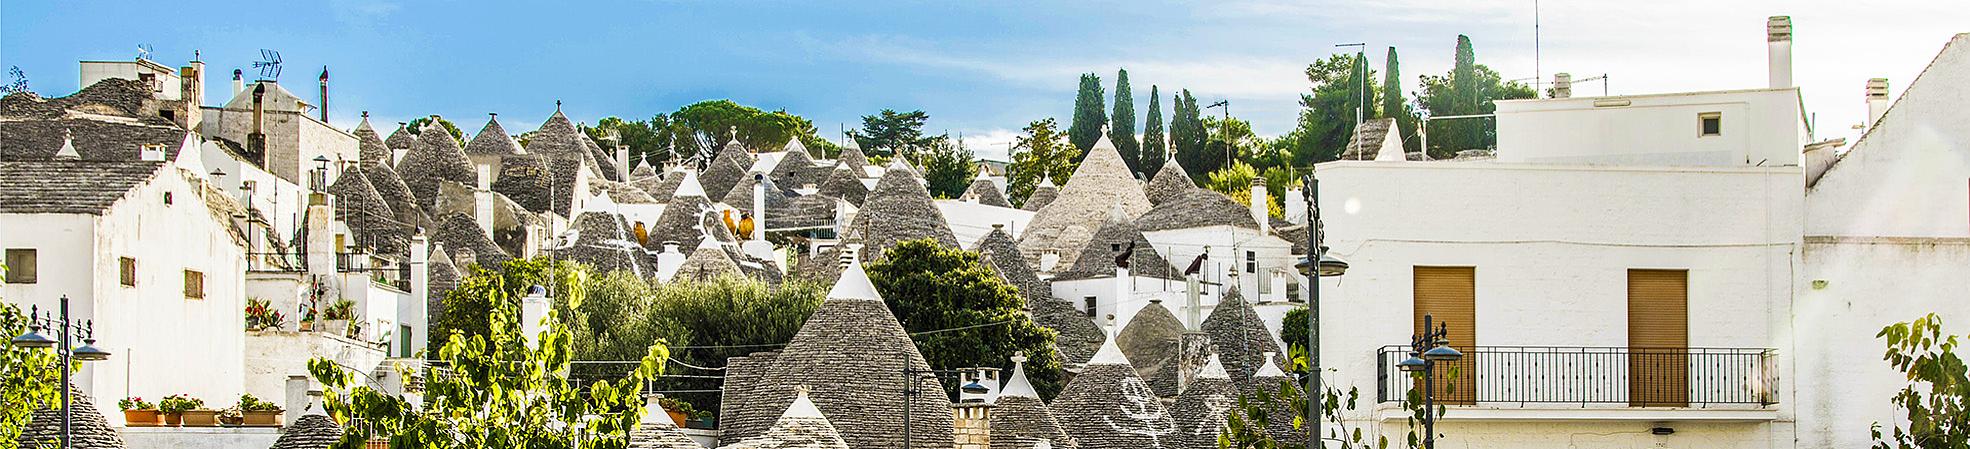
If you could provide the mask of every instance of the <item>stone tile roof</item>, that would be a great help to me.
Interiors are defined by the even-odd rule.
[[[826,179],[819,187],[818,194],[844,199],[859,208],[865,201],[869,192],[868,186],[864,185],[860,180],[860,169],[855,169],[845,165],[837,165],[837,167],[829,173]]]
[[[1235,286],[1229,288],[1202,324],[1201,329],[1209,335],[1227,371],[1235,382],[1243,383],[1249,379],[1267,359],[1266,354],[1272,354],[1275,360],[1281,351],[1277,342],[1266,328],[1263,321]]]
[[[464,276],[448,254],[442,243],[432,242],[430,248],[427,264],[428,277],[427,284],[427,323],[440,323],[445,314],[444,297],[458,286]]]
[[[805,390],[796,393],[796,397],[769,429],[760,435],[743,439],[735,443],[723,446],[719,449],[850,449],[850,444],[809,396]]]
[[[637,426],[628,434],[628,449],[706,449],[681,431],[660,403],[661,396],[648,396],[644,412]]]
[[[87,87],[69,96],[45,99],[29,93],[11,94],[0,100],[0,160],[13,161],[47,160],[53,158],[71,135],[81,160],[140,160],[140,149],[146,145],[164,145],[167,159],[175,159],[180,148],[187,140],[187,130],[157,115],[158,102],[152,98],[148,88],[139,81],[111,78]]]
[[[458,264],[476,263],[484,267],[495,267],[512,258],[488,237],[471,216],[459,213],[452,213],[441,222],[432,237],[431,241],[443,243],[445,247],[450,248],[455,252],[468,250],[473,256],[471,260],[453,260]]]
[[[621,181],[625,180],[625,174],[620,172],[615,165],[615,159],[610,152],[602,148],[584,133],[578,136],[578,140],[588,151],[590,157],[594,163],[591,168],[602,178],[614,181]]]
[[[727,205],[744,212],[753,212],[753,194],[754,186],[765,183],[764,198],[768,212],[789,207],[792,201],[791,197],[797,195],[790,192],[783,191],[775,181],[769,178],[765,179],[765,175],[745,176],[742,181],[732,187],[722,200]]]
[[[842,244],[847,244],[848,240],[813,254],[801,257],[794,266],[793,274],[797,277],[811,282],[832,283],[837,280],[841,270]]]
[[[795,402],[793,387],[812,385],[811,402],[838,427],[849,448],[859,449],[895,448],[903,445],[904,406],[901,394],[906,379],[900,374],[904,366],[927,371],[929,367],[898,320],[889,311],[858,263],[849,265],[821,305],[777,356],[747,397],[738,419],[726,422],[723,439],[729,441],[769,433],[761,423],[769,416]],[[913,447],[950,448],[953,444],[953,413],[943,389],[936,380],[922,380],[916,385],[926,393],[916,397],[912,405]]]
[[[664,242],[677,242],[680,248],[697,248],[702,240],[709,238],[716,242],[733,242],[737,240],[730,230],[725,227],[711,202],[700,195],[690,194],[683,196],[678,196],[671,201],[653,225],[649,227],[649,237],[645,248],[654,249],[661,249]]]
[[[779,351],[763,351],[751,353],[745,356],[727,358],[725,377],[721,387],[718,422],[722,428],[729,429],[737,427],[761,428],[771,426],[766,420],[772,418],[763,414],[750,415],[741,412],[749,407],[749,397],[753,392],[758,391],[767,371],[775,358],[779,355]],[[740,439],[721,435],[721,442],[729,444]]]
[[[735,140],[725,145],[705,170],[699,176],[699,181],[709,198],[724,198],[738,184],[750,175],[749,170],[754,161],[750,154]]]
[[[848,139],[841,149],[840,153],[836,158],[838,165],[844,165],[849,167],[859,176],[865,173],[869,162],[866,156],[854,139]]]
[[[408,130],[405,123],[399,121],[399,127],[390,135],[386,138],[385,143],[386,147],[393,150],[407,150],[415,146],[418,138]]]
[[[976,200],[980,204],[1011,208],[1012,206],[1003,193],[999,191],[997,185],[989,179],[979,178],[969,185],[966,191],[960,196],[959,200],[970,201]]]
[[[774,209],[769,203],[769,215],[766,221],[767,231],[773,231],[833,227],[839,199],[830,196],[822,195],[805,195],[793,200],[783,208]]]
[[[546,157],[535,154],[525,154],[502,158],[498,175],[491,185],[492,190],[506,196],[529,211],[540,213],[546,213],[554,203],[553,196],[553,181]]]
[[[335,196],[336,215],[345,221],[354,237],[353,247],[394,254],[404,250],[408,240],[407,229],[399,224],[396,213],[374,187],[359,164],[352,164],[345,169],[327,191]]]
[[[498,121],[494,114],[476,135],[470,141],[463,149],[467,155],[478,156],[504,156],[518,154],[523,152],[518,142],[510,136]]]
[[[541,154],[548,157],[555,158],[589,153],[587,148],[577,138],[585,138],[580,131],[559,109],[558,103],[557,109],[531,136],[524,150],[529,153]]]
[[[1211,226],[1232,226],[1253,229],[1257,228],[1249,208],[1220,193],[1206,189],[1198,188],[1185,191],[1171,200],[1158,204],[1137,219],[1136,223],[1143,232],[1183,229]]]
[[[1055,277],[1054,281],[1111,278],[1115,276],[1117,265],[1116,260],[1123,251],[1134,251],[1129,255],[1130,275],[1166,279],[1178,279],[1182,278],[1165,258],[1158,254],[1129,217],[1118,206],[1110,210],[1109,216],[1081,249],[1072,266]]]
[[[70,414],[70,425],[71,447],[78,449],[123,449],[127,446],[116,429],[112,427],[94,404],[92,398],[70,383],[68,387],[72,393],[71,404],[76,412]],[[39,443],[54,447],[61,437],[62,414],[58,404],[34,411],[28,418],[15,442],[20,448],[37,447]]]
[[[1002,278],[1019,290],[1025,299],[1028,313],[1036,324],[1056,331],[1055,346],[1065,364],[1072,365],[1086,363],[1106,339],[1105,333],[1071,303],[1052,297],[1050,282],[1040,279],[1019,253],[1015,242],[1003,229],[996,226],[974,247]]]
[[[1081,449],[1161,449],[1179,447],[1174,421],[1153,390],[1141,379],[1117,346],[1111,342],[1105,344],[1084,370],[1070,381],[1052,403],[1052,411],[1068,435],[1074,438]]]
[[[368,113],[364,112],[360,123],[351,134],[358,138],[359,160],[364,163],[379,163],[389,164],[393,163],[394,155],[390,148],[379,134],[371,127],[368,117]]]
[[[827,167],[817,167],[805,150],[789,150],[782,156],[768,175],[778,184],[796,188],[809,183],[819,184],[829,172]]]
[[[1055,200],[1039,210],[1023,232],[1020,243],[1022,254],[1032,263],[1037,263],[1042,253],[1048,250],[1061,250],[1059,266],[1073,266],[1079,254],[1071,249],[1083,248],[1106,219],[1111,209],[1120,206],[1125,215],[1132,218],[1149,211],[1151,206],[1132,173],[1112,143],[1104,135],[1088,153]]]
[[[572,244],[567,247],[554,249],[553,253],[558,256],[591,266],[598,274],[616,271],[629,271],[641,277],[651,276],[655,273],[647,264],[649,255],[632,234],[622,215],[596,211],[580,213],[570,226]]]
[[[1176,199],[1184,193],[1197,187],[1181,165],[1173,162],[1166,162],[1151,180],[1146,189],[1145,195],[1154,206]]]
[[[705,241],[690,253],[677,270],[673,280],[682,280],[707,281],[723,276],[736,276],[743,275],[740,267],[721,245],[711,241]]]
[[[1150,304],[1141,307],[1116,337],[1116,344],[1128,358],[1138,374],[1159,397],[1172,397],[1178,393],[1180,340],[1185,331],[1184,326],[1169,309],[1163,306],[1160,301],[1152,300]]]
[[[406,234],[415,233],[417,227],[434,228],[435,224],[431,219],[426,209],[418,205],[408,186],[387,162],[363,162],[362,165],[365,177],[369,180],[371,185],[396,214],[399,225],[403,226]]]
[[[669,203],[675,193],[681,185],[685,176],[683,170],[671,170],[664,173],[643,177],[632,176],[630,183],[642,189],[652,197],[657,203]]]
[[[43,213],[100,215],[135,189],[149,182],[159,173],[163,163],[138,161],[0,161],[0,213]]]
[[[1037,211],[1048,205],[1058,197],[1058,189],[1049,183],[1044,183],[1034,188],[1020,208],[1023,210],[1032,211]]]
[[[898,163],[893,165],[872,190],[851,224],[852,232],[859,232],[865,245],[862,253],[868,261],[877,259],[889,248],[902,241],[926,238],[933,238],[946,247],[959,247],[956,238],[939,210],[935,205],[921,179],[905,165]]]
[[[598,195],[607,194],[612,201],[621,204],[657,204],[656,199],[643,189],[626,182],[611,181],[604,179],[591,179],[589,183],[589,190],[591,195]]]
[[[1075,449],[1079,445],[1067,435],[1048,407],[1037,395],[1027,379],[1023,365],[1023,357],[1015,357],[1015,367],[1005,386],[996,400],[989,420],[991,449],[1030,449],[1034,440],[1046,440],[1055,449]]]
[[[1237,403],[1240,393],[1239,387],[1231,379],[1215,353],[1178,395],[1172,410],[1177,425],[1182,449],[1217,449],[1219,436],[1225,428],[1228,416],[1239,412]]]
[[[321,414],[305,414],[283,428],[280,436],[270,449],[326,449],[341,440],[345,431],[329,417]]]
[[[1261,404],[1267,411],[1266,416],[1275,419],[1269,419],[1265,428],[1266,433],[1276,441],[1284,444],[1305,445],[1307,440],[1304,431],[1295,428],[1291,417],[1298,416],[1294,406],[1282,397],[1281,393],[1288,390],[1296,392],[1303,391],[1298,384],[1280,369],[1269,357],[1254,375],[1245,391],[1257,395],[1262,392],[1268,399]],[[1272,357],[1276,354],[1265,354]]]
[[[592,170],[594,166],[592,158],[585,153],[556,157],[550,156],[547,162],[551,186],[548,192],[549,212],[563,216],[571,216],[574,196],[579,193],[577,187],[585,177],[590,180],[600,179]]]
[[[1339,160],[1375,160],[1379,154],[1380,150],[1395,122],[1395,118],[1378,118],[1362,122],[1355,135],[1351,136],[1348,145],[1339,156]]]
[[[451,181],[470,186],[477,186],[477,174],[463,151],[449,133],[436,125],[428,125],[419,133],[417,142],[397,165],[396,169],[418,200],[419,205],[429,209],[435,204],[441,181]]]

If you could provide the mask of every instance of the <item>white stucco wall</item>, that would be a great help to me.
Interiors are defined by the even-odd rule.
[[[289,375],[306,375],[308,371],[307,362],[316,357],[328,358],[347,369],[361,373],[368,373],[388,357],[383,350],[358,341],[322,332],[307,332],[262,331],[244,333],[243,360],[247,376],[243,391],[265,400],[278,401],[287,396],[286,383]]]
[[[1497,101],[1497,159],[1502,162],[1683,165],[1800,165],[1799,151],[1805,137],[1798,88],[1787,88],[1646,95]],[[1721,112],[1721,136],[1699,136],[1699,113]]]
[[[960,245],[965,248],[974,248],[982,238],[993,230],[993,225],[1003,225],[1004,230],[1015,240],[1019,238],[1035,215],[1035,212],[954,200],[935,200],[935,204],[953,232]]]

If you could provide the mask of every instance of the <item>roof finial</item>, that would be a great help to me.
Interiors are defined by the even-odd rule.
[[[559,113],[561,112],[562,101],[557,99],[555,102],[556,108],[556,112]]]
[[[63,144],[54,156],[55,160],[79,160],[82,159],[73,144],[72,133],[68,128],[64,128],[63,139]]]
[[[369,112],[365,110],[361,112],[361,117],[366,121],[369,117]]]

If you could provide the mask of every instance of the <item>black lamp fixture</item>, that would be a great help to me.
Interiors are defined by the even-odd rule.
[[[59,357],[60,376],[62,385],[70,384],[72,361],[90,362],[107,360],[112,354],[94,345],[93,320],[73,321],[69,315],[69,299],[65,294],[59,302],[59,315],[52,315],[39,311],[37,306],[31,306],[27,318],[30,330],[9,340],[13,346],[30,350],[53,349]],[[66,449],[72,447],[72,405],[74,388],[63,388],[61,395],[61,420],[59,448]],[[84,344],[71,348],[66,346],[76,337],[80,337]],[[41,333],[49,329],[54,330],[59,337],[53,338]]]

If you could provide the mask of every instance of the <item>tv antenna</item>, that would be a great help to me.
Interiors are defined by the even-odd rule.
[[[137,54],[136,58],[142,60],[149,60],[153,52],[153,47],[148,44],[139,44],[136,46],[137,50]]]
[[[261,79],[266,80],[277,80],[281,72],[281,64],[282,60],[278,51],[266,49],[261,49],[260,52],[262,56],[261,61],[252,62],[252,66],[259,70]]]

